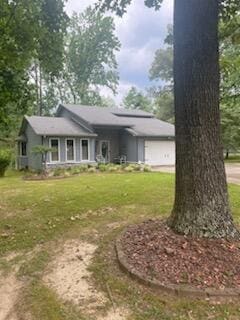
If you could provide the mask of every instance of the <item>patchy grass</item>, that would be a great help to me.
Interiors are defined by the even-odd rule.
[[[63,304],[57,296],[50,290],[39,281],[35,280],[24,290],[24,305],[20,308],[19,312],[20,316],[29,313],[29,305],[31,312],[31,318],[38,320],[87,320],[78,313],[74,308],[75,307],[65,304]]]
[[[107,293],[107,283],[111,291],[114,299],[118,307],[127,306],[131,312],[129,319],[134,320],[153,320],[157,319],[168,320],[199,320],[203,319],[230,320],[239,319],[240,309],[240,303],[215,305],[205,302],[176,299],[163,295],[159,295],[129,279],[129,277],[121,272],[116,263],[113,246],[115,237],[125,225],[151,218],[167,216],[171,210],[174,197],[174,175],[161,173],[117,173],[83,174],[79,176],[61,180],[41,181],[25,181],[21,178],[21,174],[8,171],[6,177],[0,180],[0,271],[8,270],[14,261],[21,264],[18,274],[19,278],[26,279],[23,295],[19,307],[19,314],[31,312],[32,320],[66,320],[85,319],[73,306],[63,303],[52,291],[45,287],[41,280],[41,276],[54,252],[54,246],[66,239],[79,238],[100,244],[91,270],[94,276],[96,287]],[[231,184],[229,188],[231,204],[235,222],[240,223],[240,186]],[[5,256],[20,252],[21,258],[6,263]],[[26,258],[29,251],[35,252],[32,256]]]
[[[225,159],[225,163],[240,163],[240,154],[230,154],[228,159]]]

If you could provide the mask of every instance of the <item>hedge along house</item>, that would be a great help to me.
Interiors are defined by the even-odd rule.
[[[112,108],[83,106],[77,105],[59,105],[57,112],[55,117],[24,116],[18,139],[18,151],[17,166],[20,169],[26,168],[38,170],[42,168],[42,159],[41,155],[32,153],[33,148],[38,145],[42,145],[47,146],[53,149],[47,156],[47,167],[64,166],[69,166],[83,164],[93,164],[100,161],[105,163],[112,162],[119,162],[119,159],[124,159],[128,162],[133,163],[141,162],[151,165],[171,165],[175,164],[175,155],[174,126],[166,122],[156,119],[152,114],[138,110],[131,110]]]

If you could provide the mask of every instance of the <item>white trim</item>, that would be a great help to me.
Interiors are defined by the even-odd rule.
[[[52,161],[52,153],[50,150],[49,155],[49,163],[57,163],[61,162],[60,159],[60,138],[56,138],[53,137],[49,138],[49,147],[52,148],[51,141],[54,140],[58,140],[58,161]]]
[[[65,138],[65,162],[70,163],[75,163],[76,161],[76,139],[74,138]],[[73,142],[73,146],[74,150],[73,151],[74,159],[70,160],[68,159],[67,154],[67,142],[68,140],[72,140]]]
[[[90,162],[90,139],[88,138],[83,138],[81,139],[80,140],[80,161],[83,162]],[[83,140],[87,140],[88,142],[88,159],[83,159],[82,156],[82,142]]]

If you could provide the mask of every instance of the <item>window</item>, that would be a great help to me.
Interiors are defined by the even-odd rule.
[[[81,160],[86,161],[90,160],[89,157],[90,159],[89,152],[89,140],[87,139],[82,139],[81,142]]]
[[[53,139],[50,139],[50,148],[54,149],[54,150],[50,152],[50,162],[59,162],[60,160],[59,147],[59,143],[60,145],[59,139],[55,138],[51,138]]]
[[[27,156],[27,147],[26,142],[20,142],[20,148],[19,152],[20,156]]]
[[[75,161],[75,140],[73,139],[66,139],[66,160],[69,161]]]

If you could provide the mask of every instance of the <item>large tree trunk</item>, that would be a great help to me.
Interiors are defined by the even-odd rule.
[[[232,237],[239,235],[234,226],[229,206],[225,171],[223,157],[223,151],[220,139],[219,85],[218,21],[218,0],[175,0],[174,31],[174,68],[176,135],[176,189],[174,209],[169,220],[170,226],[177,232],[194,236],[213,237]]]

